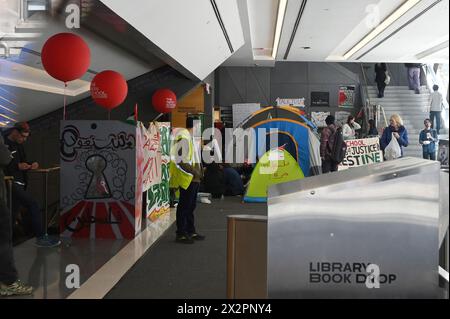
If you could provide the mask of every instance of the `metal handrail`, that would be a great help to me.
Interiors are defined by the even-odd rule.
[[[387,121],[386,115],[383,106],[379,105],[374,105],[371,103],[370,96],[368,89],[368,83],[366,74],[364,68],[363,64],[361,64],[361,68],[364,82],[364,88],[365,88],[364,92],[366,96],[365,98],[365,102],[364,111],[366,123],[368,126],[368,121],[370,116],[372,113],[375,115],[374,117],[377,129],[381,129],[380,125],[379,124],[381,116],[382,114],[384,121],[384,125],[383,129],[388,126]],[[374,109],[370,108],[374,107]]]

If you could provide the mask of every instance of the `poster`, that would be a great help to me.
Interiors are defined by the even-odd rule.
[[[160,139],[160,133],[157,127],[154,123],[150,123],[149,127],[147,130],[141,122],[139,126],[143,140],[143,175],[143,192],[147,191],[151,186],[161,183],[161,162]]]
[[[381,149],[380,150],[379,138],[374,138],[361,139],[349,140],[346,141],[347,147],[347,151],[345,157],[343,161],[339,166],[339,170],[366,165],[383,162],[383,155]]]
[[[311,106],[325,106],[325,107],[329,106],[329,92],[311,92]]]
[[[346,111],[338,111],[336,112],[335,113],[335,117],[336,123],[337,125],[342,127],[346,122],[347,124],[347,120],[351,113]]]
[[[329,112],[311,112],[311,120],[315,126],[316,125],[318,128],[322,128],[327,126],[325,120],[331,113]]]
[[[259,103],[245,103],[243,104],[233,104],[232,106],[233,128],[236,128],[240,124],[248,117],[255,112],[261,109],[261,108]]]
[[[339,107],[350,108],[354,107],[355,95],[356,90],[356,86],[352,85],[348,85],[350,86],[340,86],[339,88],[338,105]]]
[[[60,164],[61,168],[60,199],[61,214],[60,223],[61,237],[102,238],[120,239],[125,238],[133,238],[141,231],[142,211],[142,167],[143,159],[141,131],[135,126],[121,121],[62,121],[60,135]]]
[[[277,98],[276,100],[277,106],[286,106],[301,107],[305,107],[305,99],[303,98]]]
[[[166,122],[157,122],[155,126],[159,133],[160,139],[160,145],[159,150],[161,158],[161,178],[160,182],[150,187],[147,192],[147,209],[146,207],[147,224],[156,221],[161,216],[169,212],[170,208],[169,189],[169,180],[170,144],[170,123]]]

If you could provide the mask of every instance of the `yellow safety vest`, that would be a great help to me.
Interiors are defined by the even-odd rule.
[[[180,188],[187,189],[191,183],[194,175],[182,169],[180,165],[176,161],[178,148],[177,147],[177,143],[184,139],[188,141],[189,148],[188,157],[183,159],[186,163],[192,164],[193,152],[194,145],[190,133],[185,129],[180,129],[175,135],[174,142],[171,147],[171,160],[169,166],[170,178],[169,187],[177,189]]]

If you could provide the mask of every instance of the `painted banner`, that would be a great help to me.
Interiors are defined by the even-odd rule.
[[[60,163],[61,167],[60,200],[61,213],[60,224],[61,236],[66,237],[103,238],[119,239],[124,238],[133,238],[141,231],[142,213],[142,167],[143,161],[142,140],[140,130],[134,125],[119,121],[61,121],[60,142]]]
[[[148,131],[141,122],[139,126],[143,140],[143,162],[144,160],[143,169],[143,190],[144,192],[154,185],[161,183],[161,161],[160,138],[160,133],[157,127],[154,123],[150,123]]]
[[[255,112],[261,109],[261,107],[259,103],[246,103],[242,104],[233,104],[232,107],[233,129],[239,126],[242,122]]]
[[[159,133],[160,138],[159,149],[161,160],[161,178],[160,182],[150,187],[147,192],[147,209],[146,207],[147,224],[156,221],[161,216],[169,212],[170,208],[169,189],[169,180],[170,144],[170,123],[166,122],[157,122],[155,125]]]
[[[350,86],[341,86],[339,87],[338,106],[341,107],[351,107],[349,108],[354,107],[355,95],[356,90],[356,86],[352,85],[348,85]]]
[[[286,106],[301,107],[305,107],[305,99],[303,98],[277,98],[276,100],[277,106]]]
[[[381,149],[380,150],[379,138],[375,138],[359,139],[345,141],[347,145],[347,150],[346,155],[343,161],[339,166],[339,170],[376,163],[383,162],[383,155]]]
[[[337,125],[342,127],[346,122],[347,124],[348,117],[349,115],[350,117],[351,113],[346,111],[339,111],[335,112],[335,120]]]
[[[311,120],[313,123],[315,125],[320,128],[326,127],[327,126],[325,121],[326,117],[330,115],[332,113],[328,112],[311,112]]]

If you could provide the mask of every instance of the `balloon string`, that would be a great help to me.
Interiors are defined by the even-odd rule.
[[[66,94],[67,82],[64,82],[64,102],[63,115],[63,119],[66,120],[66,102],[67,102],[66,98]]]

